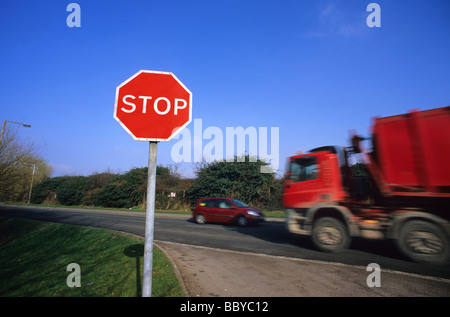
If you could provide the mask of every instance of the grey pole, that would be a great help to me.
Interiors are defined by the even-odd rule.
[[[30,186],[30,188],[28,198],[28,204],[30,204],[32,191],[34,179],[36,167],[36,164],[31,164],[33,168],[31,181]]]
[[[156,173],[157,159],[157,142],[151,141],[150,140],[149,151],[148,176],[146,206],[145,237],[144,250],[143,284],[142,295],[144,297],[151,297],[152,287],[153,246],[154,230],[155,204]]]

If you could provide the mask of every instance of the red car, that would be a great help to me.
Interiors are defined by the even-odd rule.
[[[243,227],[251,224],[255,224],[265,220],[264,214],[260,211],[238,200],[229,198],[221,198],[211,198],[199,199],[196,204],[192,209],[193,217],[197,223],[202,224],[207,222],[228,223],[235,223],[239,226]]]

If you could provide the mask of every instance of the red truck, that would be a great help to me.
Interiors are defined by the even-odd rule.
[[[413,110],[406,114],[374,119],[370,138],[366,139],[354,134],[351,139],[351,147],[326,146],[314,149],[307,153],[293,156],[288,159],[288,165],[282,198],[289,232],[311,236],[314,246],[323,251],[336,252],[349,247],[352,237],[360,237],[372,239],[393,239],[402,253],[414,261],[426,263],[446,264],[450,261],[450,106],[423,111]],[[371,141],[371,149],[367,150],[363,148],[365,139]]]

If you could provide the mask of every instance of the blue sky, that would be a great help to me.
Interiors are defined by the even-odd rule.
[[[224,132],[226,127],[279,127],[280,170],[284,169],[286,158],[298,151],[329,144],[348,145],[349,129],[368,136],[372,117],[400,114],[416,108],[427,109],[450,105],[450,2],[446,0],[399,0],[391,1],[339,0],[229,0],[139,1],[1,0],[0,5],[0,93],[0,119],[29,123],[33,128],[18,130],[22,138],[33,140],[39,148],[39,153],[53,168],[53,175],[86,175],[107,170],[124,172],[134,167],[146,166],[148,159],[148,143],[133,140],[113,118],[115,90],[118,85],[141,69],[173,72],[193,93],[193,119],[202,119],[203,129],[209,126],[220,127]],[[68,28],[66,6],[72,2],[79,3],[81,10],[81,27]],[[381,27],[368,28],[366,6],[372,2],[379,3],[381,10]],[[173,164],[170,151],[177,139],[158,145],[158,164]],[[180,171],[185,175],[191,175],[192,163],[180,165]],[[193,132],[192,124],[187,127]]]

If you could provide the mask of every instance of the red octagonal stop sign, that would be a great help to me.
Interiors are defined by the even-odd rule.
[[[135,140],[146,141],[168,141],[173,137],[191,121],[192,105],[192,94],[174,74],[166,72],[162,72],[141,70],[117,87],[115,101],[114,117],[122,126]]]

